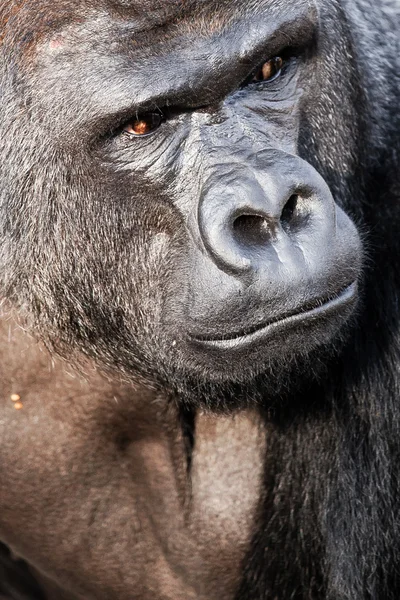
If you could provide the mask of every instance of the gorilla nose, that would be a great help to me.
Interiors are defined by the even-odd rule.
[[[298,245],[308,230],[316,225],[316,221],[329,221],[334,213],[332,196],[320,184],[320,177],[311,167],[305,169],[301,164],[301,168],[281,170],[271,167],[266,175],[256,176],[256,172],[240,166],[233,168],[221,176],[220,172],[209,178],[203,192],[199,206],[199,227],[203,242],[213,261],[223,270],[231,274],[239,274],[245,271],[257,271],[260,264],[277,253],[280,238],[285,235],[293,246]]]

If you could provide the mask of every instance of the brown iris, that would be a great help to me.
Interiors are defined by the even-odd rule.
[[[252,82],[264,82],[271,81],[277,77],[280,73],[284,65],[284,60],[280,57],[275,57],[267,61],[266,61],[255,75]]]
[[[163,118],[161,114],[157,112],[151,112],[139,116],[128,123],[124,128],[124,133],[135,136],[145,136],[150,134],[154,131],[161,125]]]

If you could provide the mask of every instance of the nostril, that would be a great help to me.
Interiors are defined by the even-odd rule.
[[[271,240],[272,229],[271,225],[264,216],[244,214],[236,218],[233,224],[233,228],[236,241],[245,246],[257,246],[263,244]]]
[[[284,207],[282,211],[280,220],[283,227],[285,228],[290,227],[293,220],[298,203],[298,195],[292,195],[287,202]]]
[[[296,232],[305,227],[305,226],[310,215],[310,197],[297,194],[293,194],[286,203],[282,211],[280,219],[281,225],[286,233],[291,233]]]

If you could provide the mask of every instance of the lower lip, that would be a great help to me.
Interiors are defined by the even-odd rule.
[[[219,339],[209,340],[192,338],[192,341],[207,347],[220,350],[233,350],[231,349],[252,345],[262,339],[282,329],[305,320],[309,321],[329,314],[352,303],[355,299],[357,292],[357,283],[354,282],[346,288],[340,295],[320,306],[308,311],[300,312],[296,314],[271,323],[251,333],[229,339]]]

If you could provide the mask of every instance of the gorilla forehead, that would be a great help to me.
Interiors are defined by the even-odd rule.
[[[140,31],[184,22],[186,17],[206,17],[212,15],[218,17],[213,24],[214,29],[247,14],[263,12],[267,18],[273,18],[275,13],[289,12],[308,7],[315,7],[317,0],[300,0],[296,2],[285,0],[253,0],[246,2],[239,0],[222,0],[217,4],[209,0],[156,0],[152,1],[134,0],[104,0],[94,3],[90,0],[69,0],[54,10],[54,3],[50,0],[43,0],[39,11],[35,0],[5,0],[0,7],[0,22],[2,34],[0,42],[7,37],[7,25],[10,25],[10,33],[14,38],[15,31],[29,30],[31,37],[37,40],[47,34],[87,19],[92,20],[100,15],[112,20],[123,21],[131,26],[133,31]],[[195,20],[194,25],[199,26]]]
[[[178,17],[188,12],[202,12],[212,9],[212,11],[218,10],[223,14],[225,19],[229,17],[229,10],[244,12],[245,10],[256,11],[262,8],[289,8],[294,6],[294,3],[286,0],[251,0],[247,3],[242,0],[220,0],[217,7],[213,0],[157,0],[153,1],[131,0],[107,0],[110,7],[124,11],[128,11],[139,16],[154,17],[154,16],[163,17],[167,19]],[[296,4],[310,4],[314,2],[304,2],[300,0]]]
[[[143,2],[139,0],[110,0],[109,8],[116,8],[118,13],[127,20],[132,20],[133,29],[146,30],[156,27],[165,27],[169,25],[184,24],[188,27],[202,30],[210,33],[215,32],[229,24],[252,14],[264,14],[266,19],[273,19],[276,14],[295,12],[307,10],[309,13],[315,6],[317,0],[299,0],[295,3],[287,0],[251,0],[247,2],[240,0],[222,0],[216,3],[211,0],[173,0],[150,2]]]

